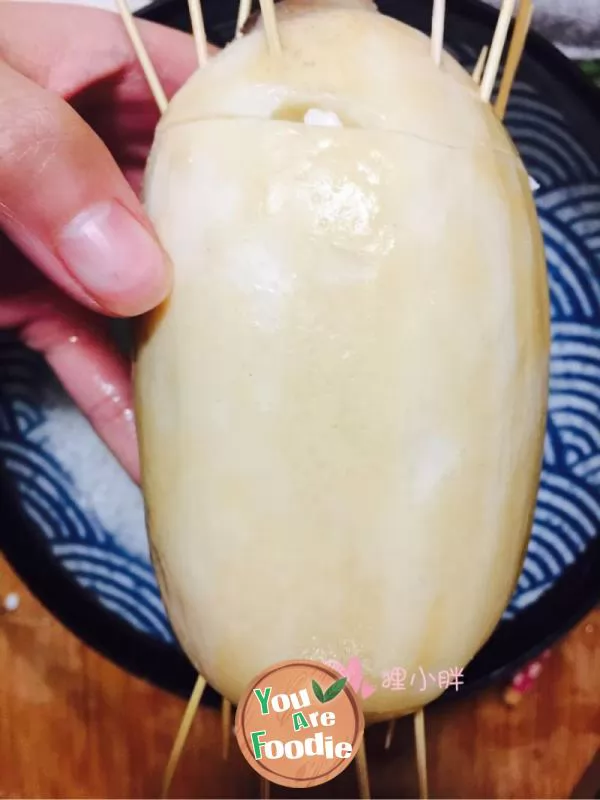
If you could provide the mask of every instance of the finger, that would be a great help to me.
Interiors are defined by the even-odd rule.
[[[39,84],[69,98],[106,76],[120,74],[122,79],[119,86],[120,99],[127,100],[142,96],[151,97],[147,84],[119,15],[110,11],[80,6],[40,3],[0,3],[0,55],[17,70]],[[185,33],[143,20],[135,20],[142,38],[168,97],[172,95],[197,68],[197,57],[193,37]],[[211,46],[209,51],[214,54],[219,49]]]
[[[139,482],[138,448],[133,411],[130,370],[126,361],[113,344],[98,320],[90,313],[65,299],[54,295],[51,290],[0,301],[0,328],[18,328],[21,340],[29,347],[43,355],[65,389],[118,460],[134,481]]]
[[[107,314],[131,316],[141,314],[158,304],[171,289],[171,272],[169,264],[137,197],[104,144],[71,107],[56,95],[43,89],[6,65],[0,63],[0,226],[41,271],[78,301]]]

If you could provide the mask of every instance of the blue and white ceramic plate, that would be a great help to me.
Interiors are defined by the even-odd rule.
[[[511,98],[506,123],[529,171],[539,185],[536,201],[545,241],[550,286],[553,335],[550,398],[543,472],[529,549],[517,587],[497,631],[466,672],[466,690],[509,672],[560,636],[597,601],[599,588],[600,474],[600,95],[553,47],[533,35]],[[42,361],[7,335],[0,337],[0,465],[6,474],[0,486],[0,543],[10,561],[39,598],[80,637],[126,668],[174,692],[188,693],[194,673],[175,642],[150,563],[140,494],[65,395]],[[472,0],[449,2],[446,47],[471,70],[483,45],[491,40],[496,14]],[[231,36],[236,4],[227,0],[204,1],[208,29],[214,42],[223,43]],[[427,31],[431,6],[421,0],[381,1],[380,9]],[[154,5],[145,15],[179,28],[188,28],[185,3],[165,1]]]

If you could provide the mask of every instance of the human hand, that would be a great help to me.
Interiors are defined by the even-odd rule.
[[[17,328],[24,344],[43,353],[57,377],[131,476],[139,479],[138,451],[132,408],[129,364],[112,343],[107,330],[107,317],[136,316],[157,305],[170,291],[171,269],[137,197],[159,113],[117,13],[79,6],[12,2],[0,2],[0,328]],[[197,67],[192,36],[140,20],[140,32],[169,98]]]

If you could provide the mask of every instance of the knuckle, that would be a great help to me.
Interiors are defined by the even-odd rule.
[[[43,91],[30,90],[28,82],[20,76],[5,82],[0,67],[0,200],[7,209],[15,202],[19,205],[30,198],[36,187],[36,182],[55,158],[62,140],[65,121],[59,98],[53,98]]]
[[[60,125],[54,110],[36,98],[29,99],[21,98],[5,98],[0,105],[0,170],[11,169],[25,161],[36,161],[40,152],[55,149],[60,137]]]

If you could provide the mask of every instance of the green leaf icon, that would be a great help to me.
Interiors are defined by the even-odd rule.
[[[325,703],[324,695],[323,691],[318,683],[313,678],[312,685],[313,691],[316,697],[321,703]]]
[[[346,676],[334,682],[325,692],[323,702],[328,702],[334,699],[343,689],[347,681]]]

